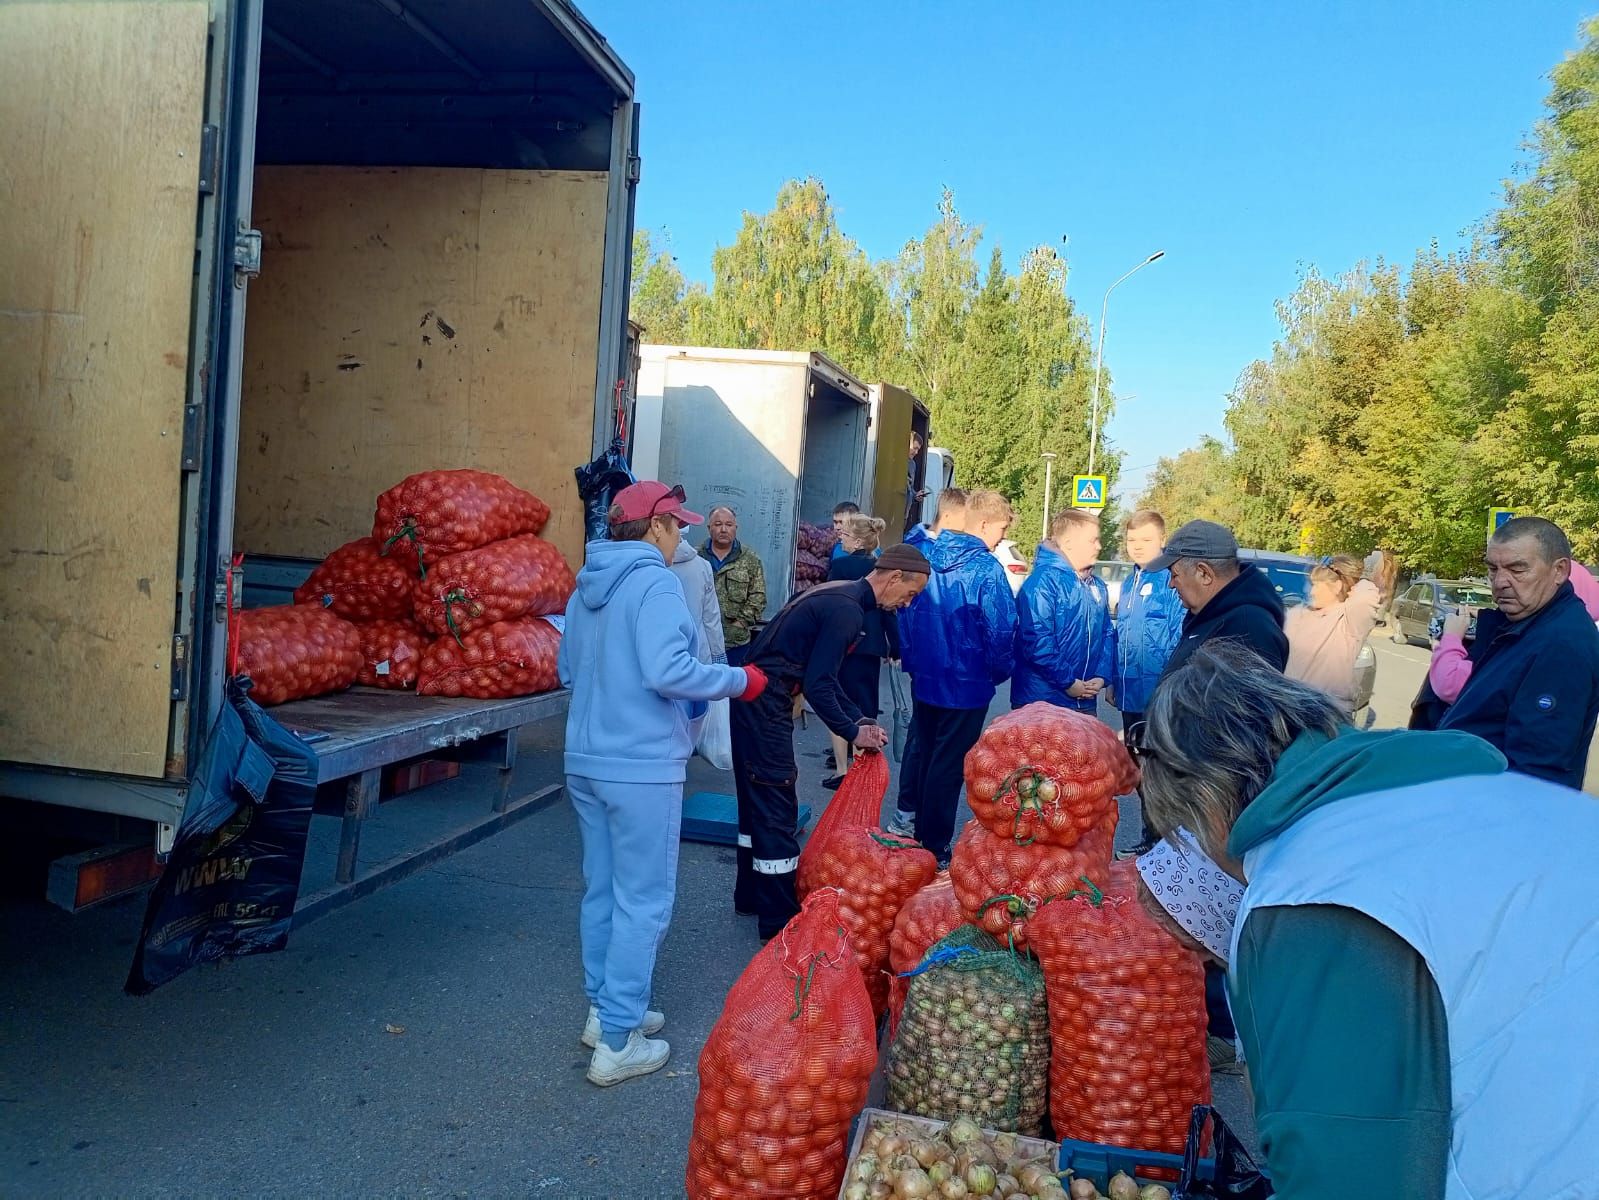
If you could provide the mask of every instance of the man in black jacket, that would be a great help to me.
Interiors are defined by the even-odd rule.
[[[790,601],[751,644],[745,665],[758,667],[769,681],[764,694],[730,715],[739,829],[734,911],[756,915],[762,941],[775,936],[798,910],[794,879],[798,863],[796,766],[793,744],[794,700],[802,691],[826,728],[861,750],[881,750],[887,741],[886,731],[863,716],[838,683],[839,666],[863,634],[868,609],[902,609],[926,586],[930,569],[925,557],[912,546],[897,545],[885,550],[865,579],[828,583],[809,589]]]
[[[1580,789],[1599,712],[1599,632],[1569,583],[1571,548],[1560,527],[1542,518],[1525,517],[1509,520],[1493,534],[1486,554],[1496,607],[1479,613],[1476,638],[1468,654],[1473,669],[1454,703],[1446,706],[1425,683],[1413,710],[1411,728],[1458,730],[1475,734],[1501,750],[1512,770]]]
[[[1290,649],[1284,631],[1284,607],[1274,587],[1260,571],[1239,562],[1237,541],[1230,530],[1212,521],[1194,520],[1180,527],[1166,543],[1160,556],[1143,568],[1148,572],[1169,570],[1174,587],[1187,610],[1181,637],[1163,669],[1162,680],[1178,670],[1200,646],[1212,640],[1231,639],[1244,644],[1280,672],[1286,665]]]

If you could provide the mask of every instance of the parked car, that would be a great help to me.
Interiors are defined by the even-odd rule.
[[[1240,548],[1239,555],[1240,561],[1262,572],[1274,586],[1287,609],[1309,602],[1310,591],[1310,571],[1321,561],[1312,557]],[[1354,710],[1357,715],[1368,706],[1374,690],[1377,662],[1373,648],[1368,643],[1361,646],[1354,665]]]
[[[1105,584],[1109,593],[1109,607],[1113,617],[1116,613],[1121,584],[1134,572],[1134,565],[1129,562],[1109,560],[1102,560],[1094,565],[1093,571]]]
[[[998,544],[993,552],[995,557],[1005,569],[1013,595],[1018,593],[1029,572],[1030,566],[1019,550],[1016,543],[1010,539],[1004,539]]]
[[[1394,628],[1391,639],[1398,644],[1417,644],[1432,647],[1441,635],[1445,617],[1464,611],[1469,612],[1471,619],[1464,641],[1474,641],[1476,630],[1476,616],[1479,609],[1493,606],[1493,596],[1490,588],[1483,582],[1472,580],[1445,580],[1424,576],[1415,580],[1396,597],[1392,609]]]
[[[1267,576],[1287,608],[1308,602],[1310,590],[1309,571],[1321,561],[1311,557],[1251,549],[1239,549],[1240,563],[1251,566]]]

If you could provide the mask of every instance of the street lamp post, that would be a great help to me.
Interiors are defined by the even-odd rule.
[[[1112,291],[1121,283],[1140,270],[1164,256],[1164,250],[1158,250],[1112,283],[1104,295],[1096,356],[1094,386],[1092,396],[1090,453],[1087,474],[1094,475],[1097,458],[1097,444],[1099,433],[1099,414],[1103,351],[1109,298]]]
[[[1052,466],[1057,454],[1045,451],[1042,455],[1046,466],[1046,476],[1044,486],[1043,517],[1043,527],[1041,537],[1041,542],[1049,539],[1050,509],[1052,486]]]

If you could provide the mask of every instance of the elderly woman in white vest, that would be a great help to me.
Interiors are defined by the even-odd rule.
[[[1283,676],[1245,649],[1223,643],[1206,647],[1161,684],[1146,715],[1143,756],[1144,802],[1158,829],[1192,829],[1210,857],[1246,886],[1232,935],[1229,977],[1235,1019],[1250,1068],[1260,1140],[1279,1196],[1294,1200],[1367,1194],[1416,1200],[1599,1196],[1599,892],[1593,855],[1599,843],[1599,802],[1574,790],[1506,771],[1505,759],[1484,741],[1459,732],[1353,731],[1335,700]]]

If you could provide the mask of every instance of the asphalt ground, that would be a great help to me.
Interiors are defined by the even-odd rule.
[[[131,899],[72,917],[38,900],[0,900],[0,1196],[456,1196],[646,1197],[679,1195],[696,1089],[695,1061],[730,985],[758,948],[753,922],[732,914],[732,850],[684,844],[675,919],[657,973],[656,999],[667,1015],[673,1058],[663,1073],[604,1091],[587,1084],[579,1034],[585,1011],[577,944],[577,908],[581,890],[577,828],[564,800],[500,835],[296,932],[285,952],[199,968],[141,1000],[121,993],[144,906]],[[368,865],[425,839],[465,807],[488,803],[482,775],[427,789],[384,807],[362,843]],[[1377,635],[1376,724],[1402,725],[1426,667],[1426,651],[1391,645]],[[527,731],[515,783],[520,795],[559,777],[559,725]],[[821,788],[826,735],[814,717],[798,733],[802,801],[820,813],[831,794]],[[1217,1106],[1251,1144],[1255,1135],[1239,1076],[1217,1076]],[[324,882],[337,829],[317,817],[305,887]],[[727,777],[696,761],[688,789],[730,790]],[[1124,800],[1119,843],[1136,837],[1135,801]]]

